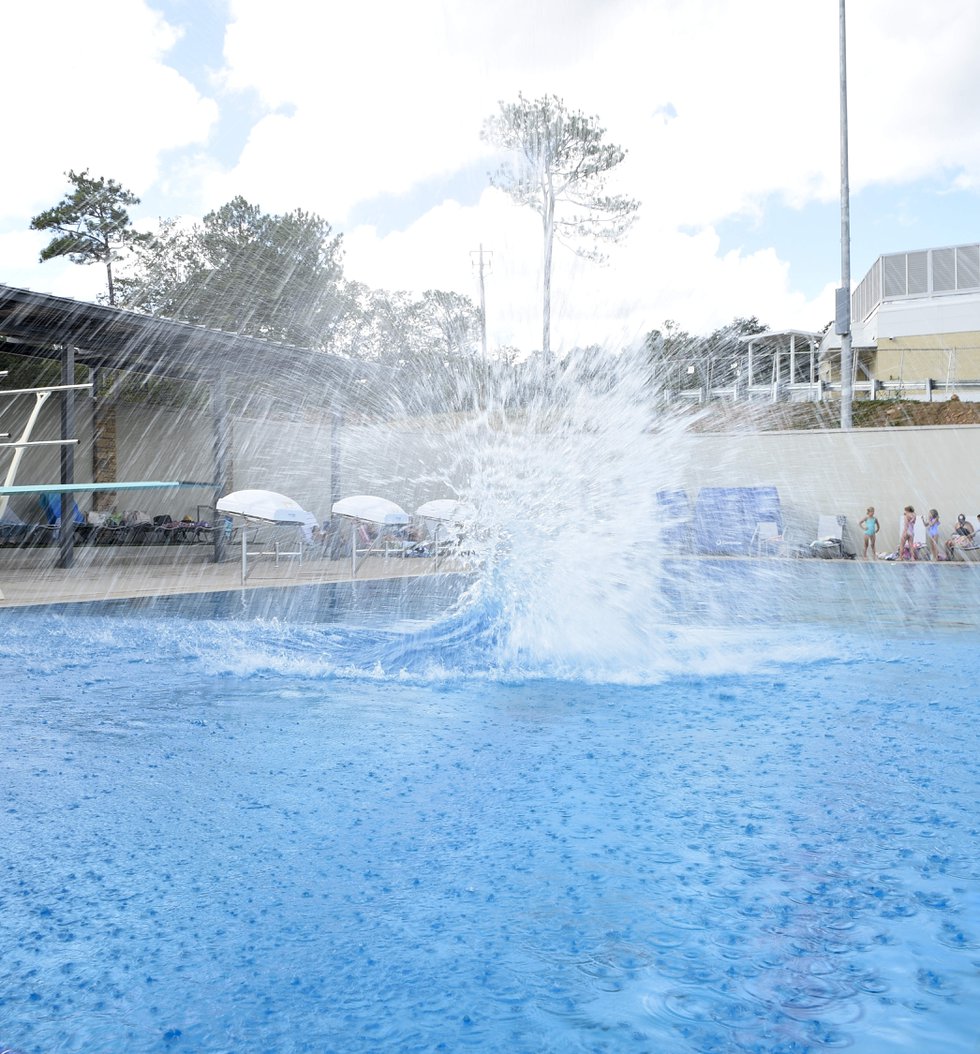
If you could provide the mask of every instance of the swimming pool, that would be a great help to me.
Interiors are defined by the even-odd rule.
[[[717,561],[675,568],[667,578],[648,668],[579,665],[517,648],[501,660],[493,618],[484,610],[440,616],[460,583],[442,579],[429,594],[344,592],[216,597],[183,611],[179,603],[2,613],[0,1043],[19,1051],[341,1051],[660,1052],[976,1051],[980,951],[976,808],[980,747],[975,711],[978,583],[973,568],[901,567],[806,561],[783,565]]]

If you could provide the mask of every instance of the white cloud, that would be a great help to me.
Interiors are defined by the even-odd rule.
[[[718,236],[709,227],[691,235],[669,230],[641,220],[623,244],[609,248],[607,264],[599,265],[576,257],[566,249],[556,246],[552,295],[552,344],[555,348],[596,343],[616,347],[633,343],[670,318],[699,331],[720,327],[740,315],[755,314],[774,327],[820,329],[833,314],[832,291],[811,302],[790,289],[788,267],[771,249],[745,256],[732,252],[720,257]],[[476,207],[464,208],[454,201],[441,204],[403,231],[380,237],[373,227],[359,227],[344,237],[346,273],[374,287],[422,291],[427,288],[452,289],[479,301],[476,253],[482,244],[488,259],[485,280],[489,346],[514,345],[526,350],[540,347],[542,308],[542,231],[534,212],[514,206],[503,193],[490,188]]]
[[[58,201],[68,188],[63,174],[70,168],[116,179],[139,196],[159,177],[162,153],[204,141],[217,115],[216,103],[201,97],[185,79],[163,61],[178,37],[157,13],[132,0],[102,0],[97,7],[72,0],[41,0],[37,3],[10,5],[4,12],[4,80],[8,90],[4,127],[9,163],[5,166],[4,193],[0,198],[0,221],[20,221]]]
[[[704,330],[752,312],[773,325],[818,328],[833,312],[831,274],[820,297],[810,302],[792,288],[789,263],[771,250],[723,254],[716,230],[733,217],[765,216],[775,199],[793,208],[836,200],[839,186],[838,5],[736,0],[503,0],[493,4],[467,0],[379,0],[367,5],[313,5],[304,0],[229,0],[223,69],[213,78],[216,99],[203,98],[191,83],[208,83],[208,70],[184,77],[170,66],[178,31],[138,0],[102,0],[98,16],[72,0],[43,0],[11,9],[5,17],[7,84],[29,85],[30,106],[8,106],[7,142],[30,145],[7,170],[1,222],[12,232],[65,192],[64,169],[85,167],[119,180],[143,197],[147,217],[214,208],[239,193],[269,211],[311,209],[341,230],[352,210],[381,196],[405,212],[386,237],[364,226],[346,233],[348,275],[385,288],[453,288],[477,298],[469,254],[482,243],[495,252],[487,281],[488,316],[498,342],[533,347],[540,343],[540,233],[536,218],[489,189],[472,208],[420,194],[492,159],[478,132],[499,101],[551,93],[601,119],[609,139],[629,149],[616,187],[642,201],[641,219],[627,242],[611,250],[608,268],[579,263],[559,250],[555,264],[555,343],[621,341],[673,318],[687,329]],[[974,46],[980,37],[980,6],[972,0],[865,0],[847,10],[851,193],[883,183],[902,183],[927,176],[958,189],[980,187],[980,129],[971,110],[980,86]],[[38,247],[7,235],[0,242],[5,282],[31,275]],[[50,263],[37,287],[92,283],[96,269]],[[222,17],[217,6],[197,5],[188,16],[188,35],[198,19]],[[208,138],[217,129],[225,135],[221,157]]]

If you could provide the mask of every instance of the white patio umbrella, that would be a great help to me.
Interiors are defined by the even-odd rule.
[[[218,500],[216,507],[218,511],[253,519],[278,524],[287,524],[314,525],[317,521],[314,515],[301,507],[295,500],[279,493],[265,490],[241,490],[229,494]]]
[[[472,507],[455,499],[434,499],[418,507],[416,514],[419,518],[437,520],[452,523],[461,523],[472,519],[474,514]]]
[[[219,499],[216,505],[217,511],[255,521],[260,521],[278,525],[295,525],[300,528],[313,526],[318,522],[314,515],[301,507],[295,500],[279,493],[265,490],[244,490],[231,493]],[[242,529],[241,538],[242,584],[246,581],[248,570],[247,532]],[[296,553],[289,553],[284,555],[298,555],[302,561],[302,545]],[[274,553],[277,561],[280,554],[277,541]]]
[[[410,523],[410,516],[397,504],[389,500],[374,495],[357,495],[338,500],[332,507],[332,514],[368,522],[386,525],[403,525]]]
[[[395,526],[406,525],[411,522],[411,517],[397,504],[387,499],[372,495],[357,495],[341,499],[332,505],[332,515],[349,518],[352,522],[351,537],[351,571],[352,577],[356,576],[357,566],[357,538],[358,534],[357,523],[365,522],[381,526]]]
[[[454,499],[433,499],[419,506],[416,511],[416,516],[424,522],[430,536],[436,544],[452,541],[461,533],[453,529],[473,520],[475,512],[472,506]]]

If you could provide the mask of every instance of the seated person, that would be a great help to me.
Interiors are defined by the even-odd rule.
[[[954,550],[958,547],[968,546],[974,544],[975,538],[974,528],[962,513],[957,516],[957,523],[953,533],[945,544],[948,557],[952,558]]]

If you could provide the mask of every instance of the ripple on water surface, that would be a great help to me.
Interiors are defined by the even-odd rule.
[[[538,677],[522,682],[463,671],[426,682],[417,651],[408,675],[376,665],[391,643],[387,633],[333,625],[60,619],[5,621],[2,735],[0,910],[0,1043],[26,1052],[295,1050],[674,1051],[935,1050],[974,1053],[980,885],[974,845],[979,736],[968,705],[977,671],[971,642],[955,634],[893,645],[835,628],[798,629],[792,655],[743,670],[743,657],[773,640],[771,627],[738,629],[738,664],[691,668],[653,683],[622,686]]]

